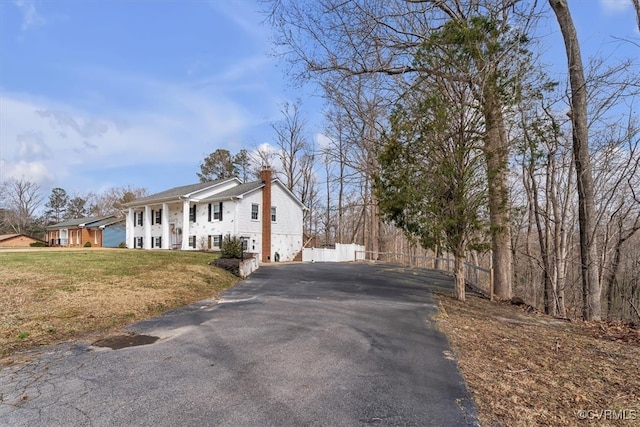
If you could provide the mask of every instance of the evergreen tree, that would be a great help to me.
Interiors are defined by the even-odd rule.
[[[57,187],[52,190],[52,191],[48,201],[44,206],[47,208],[44,214],[45,220],[47,224],[54,224],[62,221],[66,217],[65,213],[69,202],[69,198],[66,192],[63,188]]]

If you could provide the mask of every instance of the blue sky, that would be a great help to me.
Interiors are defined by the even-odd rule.
[[[310,139],[322,129],[320,100],[288,84],[279,61],[270,56],[269,28],[261,23],[258,0],[137,0],[50,0],[46,1],[0,0],[0,180],[23,177],[38,182],[46,192],[57,185],[71,193],[99,192],[114,186],[130,185],[147,188],[151,193],[197,181],[196,173],[200,161],[215,149],[224,148],[233,152],[273,141],[274,134],[269,124],[279,119],[282,102],[302,98]],[[628,56],[631,45],[620,48],[614,37],[639,40],[631,0],[571,0],[570,4],[586,56],[598,49]],[[555,20],[549,20],[545,31],[550,61],[559,67],[566,67],[560,38]]]

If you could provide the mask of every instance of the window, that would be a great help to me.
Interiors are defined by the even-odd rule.
[[[251,209],[251,220],[258,220],[259,216],[259,205],[257,204],[252,204]]]
[[[139,212],[135,215],[137,215],[137,225],[142,226],[143,226],[143,220],[144,216],[143,212]]]
[[[196,222],[196,205],[192,205],[190,208],[189,213],[189,218],[190,222]]]
[[[271,207],[271,220],[272,222],[276,222],[276,207]]]
[[[143,248],[143,237],[138,237],[136,240],[137,240],[137,246],[135,241],[134,242],[134,249],[135,247],[139,248]]]
[[[240,241],[242,245],[242,249],[243,251],[247,251],[248,247],[248,243],[249,239],[248,237],[240,237]]]
[[[190,237],[189,235],[189,247],[194,248],[196,248],[196,237],[195,235],[191,235]]]
[[[155,243],[155,247],[160,248],[162,247],[162,238],[163,237],[159,236],[152,239],[152,248],[154,247],[154,243]]]
[[[219,249],[222,239],[223,235],[209,235],[208,238],[208,249]]]
[[[221,201],[220,203],[214,204],[209,204],[208,207],[208,221],[216,220],[221,221],[222,221],[223,217],[222,213],[223,205]]]
[[[157,224],[161,224],[162,222],[162,209],[160,209],[156,211],[152,210],[151,213],[151,225]]]

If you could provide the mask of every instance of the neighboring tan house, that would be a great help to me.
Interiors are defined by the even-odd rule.
[[[303,214],[306,207],[277,179],[273,179],[269,169],[261,171],[261,180],[242,184],[238,177],[174,188],[128,203],[129,211],[127,218],[127,247],[147,249],[196,249],[219,250],[222,239],[227,235],[236,236],[242,240],[246,252],[257,253],[261,262],[268,262],[278,258],[282,261],[293,260],[303,247]]]
[[[125,242],[126,232],[124,222],[125,221],[114,216],[109,216],[105,217],[97,217],[74,219],[68,220],[52,225],[46,227],[46,241],[49,246],[78,247],[83,247],[89,242],[92,247],[118,247],[121,243]]]
[[[0,236],[0,247],[29,247],[33,243],[44,243],[44,241],[40,239],[24,234],[5,234]]]

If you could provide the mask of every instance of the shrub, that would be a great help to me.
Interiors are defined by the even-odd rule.
[[[234,259],[243,259],[242,241],[236,236],[228,235],[224,237],[220,247],[221,251],[221,258]]]
[[[92,246],[90,242],[86,242],[84,245],[84,247],[90,247]]]
[[[240,270],[239,266],[242,261],[239,259],[235,259],[219,258],[209,263],[211,265],[213,265],[219,268],[224,269],[239,277],[240,277]]]
[[[41,242],[37,241],[39,242],[34,242],[30,243],[29,247],[44,247],[47,245],[43,242]]]
[[[124,242],[120,242],[118,246],[120,248],[126,248],[126,243]]]

